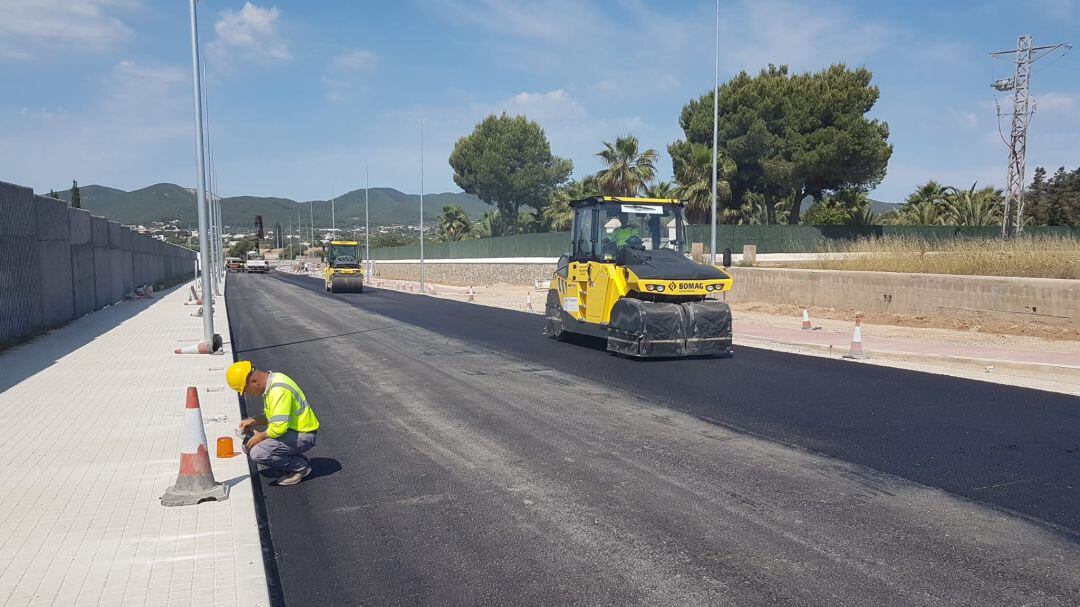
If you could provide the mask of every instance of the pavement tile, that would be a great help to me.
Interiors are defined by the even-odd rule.
[[[0,407],[11,409],[32,403],[34,414],[24,431],[10,440],[9,451],[16,460],[0,471],[0,482],[10,489],[0,496],[0,509],[9,514],[0,520],[0,605],[190,605],[195,595],[232,605],[268,605],[265,577],[246,459],[216,459],[213,441],[219,436],[231,436],[240,414],[237,399],[222,386],[222,370],[232,359],[223,297],[216,298],[215,329],[227,343],[225,356],[174,355],[175,346],[200,340],[202,319],[190,317],[186,285],[147,301],[126,301],[93,313],[0,355]],[[198,387],[214,475],[218,481],[234,480],[228,501],[181,508],[163,508],[158,499],[176,479],[186,386]]]

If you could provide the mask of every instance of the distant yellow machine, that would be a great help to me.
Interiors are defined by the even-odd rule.
[[[677,199],[663,199],[598,196],[570,202],[573,212],[570,252],[561,258],[550,285],[546,308],[545,334],[560,340],[568,332],[605,338],[608,351],[635,357],[728,356],[732,354],[732,319],[729,305],[708,296],[731,289],[732,277],[719,267],[696,263],[685,255],[686,241],[683,211],[684,203]]]
[[[363,292],[364,273],[361,266],[360,247],[357,241],[331,241],[328,246],[327,255],[327,264],[323,271],[326,291],[333,292],[358,293]]]

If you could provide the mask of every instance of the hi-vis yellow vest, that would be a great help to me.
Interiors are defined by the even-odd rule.
[[[289,430],[300,432],[315,432],[319,427],[319,423],[312,409],[308,404],[302,391],[292,379],[283,373],[272,372],[268,378],[268,387],[264,395],[264,414],[268,422],[267,435],[271,438],[277,438],[283,435]]]

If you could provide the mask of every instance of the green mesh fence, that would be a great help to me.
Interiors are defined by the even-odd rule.
[[[1000,227],[914,226],[841,226],[721,225],[717,228],[717,249],[719,253],[728,247],[735,253],[741,253],[744,245],[757,245],[757,253],[778,253],[813,252],[851,240],[869,237],[893,236],[916,237],[931,241],[959,238],[1000,238]],[[565,253],[569,244],[569,231],[497,237],[457,242],[424,244],[425,259],[459,259],[525,257],[557,257]],[[370,257],[375,260],[419,259],[419,244],[399,247],[373,248]],[[1080,228],[1060,227],[1027,227],[1024,233],[1031,236],[1051,236],[1080,238]],[[706,225],[692,225],[687,228],[689,243],[702,242],[708,252],[711,239],[710,227]]]

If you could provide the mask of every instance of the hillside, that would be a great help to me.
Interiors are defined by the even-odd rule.
[[[195,198],[193,191],[174,184],[162,183],[129,192],[100,185],[80,186],[82,208],[120,223],[131,225],[179,219],[182,224],[195,225],[197,221]],[[329,227],[331,220],[331,204],[329,200],[320,200],[299,202],[285,198],[237,196],[222,198],[223,223],[229,228],[245,228],[253,225],[255,215],[261,215],[268,230],[278,221],[287,226],[290,220],[295,225],[299,212],[303,225],[307,225],[312,210],[316,227]],[[369,219],[373,227],[396,224],[416,224],[419,208],[419,195],[407,194],[391,188],[370,188]],[[425,220],[433,220],[446,204],[460,204],[472,218],[476,218],[491,208],[473,196],[463,193],[425,194]],[[364,213],[364,189],[344,193],[335,199],[334,207],[338,228],[363,225]],[[66,201],[69,197],[68,190],[59,193]]]

